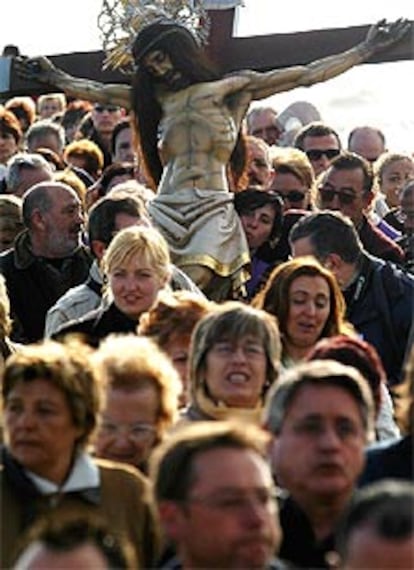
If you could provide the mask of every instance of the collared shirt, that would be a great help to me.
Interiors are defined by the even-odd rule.
[[[28,470],[25,470],[26,475],[34,484],[41,494],[46,495],[57,493],[65,493],[79,491],[88,488],[98,488],[100,485],[100,476],[98,467],[89,454],[85,453],[80,453],[77,457],[67,480],[60,486],[44,478],[39,476]]]

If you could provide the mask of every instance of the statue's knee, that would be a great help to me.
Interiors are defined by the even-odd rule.
[[[207,288],[211,281],[214,275],[213,271],[206,267],[195,265],[191,265],[184,268],[183,269],[185,272],[200,289],[203,290]]]

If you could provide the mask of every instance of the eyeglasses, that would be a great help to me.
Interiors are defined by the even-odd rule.
[[[123,431],[129,439],[139,442],[147,441],[156,434],[156,429],[153,425],[141,423],[133,424],[117,424],[104,420],[103,420],[101,427],[101,431],[105,436],[113,438],[118,438]]]
[[[244,344],[240,344],[234,343],[227,341],[219,341],[212,346],[211,351],[219,357],[228,358],[237,353],[241,350],[246,358],[251,358],[251,359],[264,357],[265,352],[263,347],[261,344],[254,342],[248,342]]]
[[[111,105],[103,106],[105,105],[96,105],[95,104],[94,109],[97,113],[102,113],[105,111],[109,112],[110,113],[114,113],[118,111],[119,111],[119,107]]]
[[[318,149],[310,149],[305,151],[306,154],[311,161],[313,161],[320,160],[324,155],[329,160],[331,160],[340,154],[340,150],[338,149],[324,149],[326,150]]]
[[[298,203],[304,200],[305,196],[306,196],[305,192],[298,190],[291,190],[284,193],[282,190],[278,190],[274,191],[276,192],[280,195],[283,200],[284,201],[288,201],[294,203]]]
[[[270,488],[257,489],[254,493],[249,494],[237,492],[218,492],[209,496],[198,496],[190,497],[184,502],[199,504],[203,506],[221,511],[224,513],[233,513],[245,512],[247,508],[255,508],[259,507],[263,509],[274,509],[277,498],[277,493],[276,489]]]
[[[329,203],[333,201],[335,196],[337,196],[339,201],[341,205],[349,205],[353,203],[357,196],[353,193],[348,192],[348,193],[331,189],[332,188],[328,188],[320,187],[319,192],[321,199],[321,201],[325,203]]]

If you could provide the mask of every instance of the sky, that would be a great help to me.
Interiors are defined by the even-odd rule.
[[[323,119],[338,130],[344,140],[351,127],[362,122],[384,128],[390,147],[398,151],[414,151],[414,141],[411,136],[414,131],[414,116],[411,85],[414,69],[414,60],[389,64],[361,65],[332,80],[307,88],[297,89],[271,98],[268,102],[280,111],[294,101],[305,100],[315,104],[320,111]],[[2,46],[10,43],[18,45],[22,53],[30,56],[56,54],[100,49],[101,44],[97,20],[102,0],[23,0],[24,13],[21,1],[2,0]],[[241,36],[271,33],[284,33],[329,27],[336,28],[373,23],[384,17],[392,20],[402,16],[414,21],[414,2],[406,0],[383,1],[351,0],[335,5],[329,0],[297,0],[289,3],[278,0],[244,0],[244,6],[238,9],[236,34]]]

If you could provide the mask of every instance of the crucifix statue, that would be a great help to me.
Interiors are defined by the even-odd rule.
[[[116,104],[132,110],[142,158],[146,167],[148,180],[156,192],[149,208],[154,223],[168,241],[174,262],[182,269],[213,299],[221,300],[240,289],[247,278],[246,270],[249,260],[248,247],[237,215],[234,210],[232,189],[236,189],[244,170],[245,154],[241,126],[250,103],[299,86],[308,86],[334,77],[399,41],[410,25],[405,19],[389,23],[384,20],[371,27],[362,42],[344,52],[301,65],[262,72],[243,70],[224,75],[216,71],[200,45],[196,29],[164,13],[146,21],[124,46],[133,61],[134,69],[131,84],[105,84],[72,76],[55,67],[47,58],[18,58],[16,62],[22,74],[62,90],[68,94],[105,104]],[[121,0],[124,7],[128,5],[130,22],[135,10],[127,1]],[[121,52],[117,49],[113,63]],[[192,6],[195,2],[180,2]],[[175,6],[178,0],[170,0]]]

